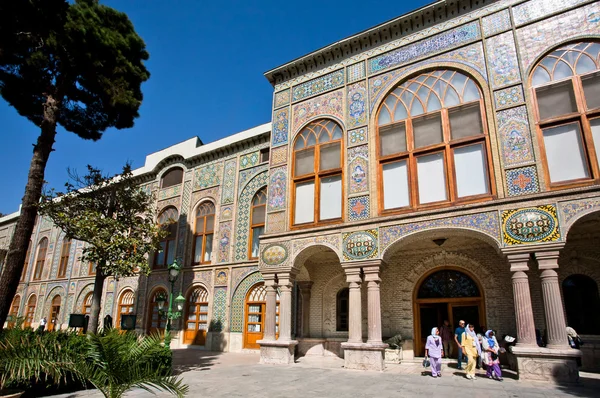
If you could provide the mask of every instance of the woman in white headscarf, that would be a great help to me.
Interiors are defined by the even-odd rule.
[[[431,365],[432,375],[434,378],[442,376],[441,371],[442,360],[443,354],[443,344],[437,327],[434,327],[431,332],[431,335],[427,337],[426,345],[425,346],[426,356],[429,356]]]
[[[500,381],[502,381],[502,375],[500,367],[499,354],[500,348],[493,330],[488,330],[485,334],[485,338],[482,339],[482,353],[483,361],[487,367],[487,371],[486,376],[491,379],[491,378],[495,378]]]
[[[468,357],[468,362],[466,368],[466,378],[470,379],[475,380],[475,374],[476,358],[481,355],[481,346],[478,338],[474,330],[474,326],[470,324],[465,328],[465,332],[463,333],[461,343],[463,354]]]

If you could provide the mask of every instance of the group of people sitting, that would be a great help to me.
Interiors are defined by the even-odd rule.
[[[442,360],[443,356],[447,358],[452,357],[453,345],[456,344],[458,349],[458,369],[462,370],[462,362],[466,357],[466,366],[465,370],[467,379],[475,380],[475,369],[480,359],[485,366],[487,371],[486,376],[491,379],[502,381],[502,373],[500,367],[499,353],[503,350],[499,345],[493,330],[487,330],[484,335],[475,333],[475,326],[471,324],[465,325],[465,320],[459,320],[459,326],[454,330],[454,337],[448,321],[444,321],[444,325],[440,328],[434,327],[427,339],[425,347],[426,356],[429,360],[431,368],[431,375],[435,378],[442,376],[441,370]]]

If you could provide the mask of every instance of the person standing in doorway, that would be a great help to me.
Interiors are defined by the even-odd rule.
[[[448,320],[444,320],[444,322],[440,329],[440,336],[442,340],[444,353],[444,357],[449,358],[452,356],[452,346],[454,342],[452,335],[452,331]]]
[[[478,338],[475,332],[474,325],[467,325],[465,331],[462,335],[461,343],[462,347],[463,355],[467,356],[468,359],[466,369],[466,378],[468,379],[475,380],[475,368],[477,360],[476,358],[481,355],[481,346]]]
[[[426,354],[430,359],[431,371],[434,378],[442,376],[441,371],[442,360],[443,354],[443,346],[441,337],[438,335],[440,334],[437,327],[434,327],[431,332],[431,335],[427,339],[425,348]]]
[[[465,323],[464,319],[459,321],[459,325],[455,330],[454,339],[456,344],[457,344],[458,349],[457,364],[457,369],[462,370],[463,351],[462,348],[462,335],[464,334],[465,330]]]
[[[46,317],[43,317],[40,321],[38,328],[38,332],[40,332],[44,331],[47,323],[47,321]]]

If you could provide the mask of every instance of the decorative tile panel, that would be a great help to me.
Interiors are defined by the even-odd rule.
[[[349,221],[354,221],[368,219],[370,216],[370,200],[369,195],[364,195],[366,196],[352,197],[348,199],[348,217]]]
[[[260,151],[256,151],[240,156],[240,170],[249,168],[257,166],[260,162]]]
[[[238,184],[238,194],[241,195],[242,191],[247,183],[255,176],[260,173],[267,171],[267,166],[262,166],[254,168],[240,171],[239,175]]]
[[[526,108],[524,105],[519,107],[513,108],[497,112],[497,120],[503,158],[505,167],[509,167],[526,164],[534,161],[534,156],[532,142]]]
[[[510,84],[516,83],[521,81],[521,77],[517,57],[513,34],[512,32],[507,32],[488,39],[486,42],[488,62],[491,75],[491,85],[496,88]]]
[[[274,93],[274,108],[278,108],[288,104],[290,103],[290,96],[291,92],[290,89],[287,89],[282,91]]]
[[[365,144],[368,142],[368,128],[367,126],[358,129],[347,131],[347,143],[348,147],[350,147]]]
[[[262,249],[261,258],[261,265],[269,267],[277,266],[281,266],[285,264],[288,258],[289,254],[289,249],[288,242],[284,242],[280,243],[267,245]]]
[[[274,147],[282,145],[287,144],[288,140],[289,122],[289,108],[286,108],[275,111],[273,116],[272,133],[272,147]]]
[[[231,278],[231,294],[233,294],[240,282],[249,275],[253,273],[258,271],[258,266],[250,266],[248,267],[240,267],[232,269]]]
[[[344,69],[338,70],[318,78],[308,81],[300,85],[293,87],[293,102],[298,101],[311,96],[338,88],[344,85]]]
[[[228,221],[219,223],[218,253],[217,258],[219,263],[224,263],[229,262],[230,258],[230,254],[232,226],[232,221]]]
[[[503,238],[506,245],[515,245],[531,243],[538,243],[556,241],[561,239],[559,224],[557,216],[557,210],[555,205],[544,205],[536,207],[502,211]]]
[[[447,31],[423,40],[389,52],[369,60],[369,73],[373,74],[393,67],[399,65],[425,58],[430,56],[465,44],[481,37],[478,22],[472,22]]]
[[[223,183],[221,195],[221,204],[233,204],[235,196],[235,189],[236,167],[236,159],[232,159],[225,162],[224,166],[223,177]]]
[[[191,172],[187,172],[185,175],[183,192],[180,213],[177,250],[177,258],[183,258],[188,227],[187,220],[187,215],[189,211],[190,205],[190,201],[192,197],[192,189]]]
[[[413,233],[430,229],[441,228],[454,228],[474,230],[481,232],[489,236],[500,243],[500,226],[498,212],[493,212],[481,213],[452,217],[443,218],[413,223],[390,226],[380,228],[381,246],[382,251],[398,240],[405,236]]]
[[[509,196],[516,196],[534,193],[536,193],[540,191],[536,165],[529,166],[506,171],[506,181]]]
[[[287,162],[288,148],[287,146],[283,146],[281,147],[275,148],[271,150],[270,157],[271,166],[274,166],[286,163]]]
[[[559,204],[559,206],[562,216],[562,218],[565,224],[564,227],[568,226],[572,224],[573,220],[579,219],[579,215],[587,214],[591,212],[600,210],[600,199],[596,198],[588,198],[590,199],[585,199]]]
[[[267,184],[268,176],[266,171],[254,177],[245,187],[239,197],[236,220],[235,239],[235,261],[243,261],[248,259],[248,240],[249,236],[251,201],[256,192]]]
[[[378,249],[378,229],[371,229],[367,230],[348,233],[344,233],[342,241],[343,256],[345,261],[362,260],[376,258],[379,252]]]
[[[505,9],[494,14],[482,18],[482,25],[484,36],[489,36],[511,29],[512,27],[509,10]]]
[[[158,215],[159,214],[165,209],[168,207],[175,207],[179,212],[181,205],[181,198],[178,196],[173,198],[157,202],[156,207]]]
[[[307,247],[312,246],[319,245],[323,245],[328,247],[335,251],[339,255],[341,248],[341,237],[339,233],[338,234],[328,235],[320,235],[308,238],[300,239],[295,239],[292,241],[293,247],[293,258],[295,259],[298,254]]]
[[[174,186],[162,189],[158,191],[157,200],[161,200],[168,199],[172,197],[178,196],[181,194],[182,184],[179,184]]]
[[[348,160],[349,186],[348,188],[349,194],[355,194],[369,191],[369,183],[368,178],[369,174],[368,167],[368,146],[366,145],[354,147],[348,149]]]
[[[269,180],[268,193],[268,211],[270,212],[286,209],[287,181],[287,166],[283,166],[275,169],[271,169],[271,175]]]
[[[208,188],[213,186],[220,185],[221,181],[220,181],[222,173],[223,163],[215,163],[199,168],[194,171],[194,190],[198,190]]]
[[[350,83],[363,79],[366,75],[365,65],[364,61],[361,61],[361,62],[351,65],[347,67],[347,82]]]
[[[366,123],[367,116],[366,114],[367,88],[366,81],[362,81],[347,87],[347,128],[353,128]]]
[[[334,116],[343,121],[344,110],[343,107],[343,90],[338,90],[298,104],[294,105],[292,112],[293,127],[294,131],[298,131],[306,122],[315,117],[320,116]]]
[[[72,309],[73,313],[83,313],[83,307],[84,301],[86,297],[88,294],[93,292],[94,288],[94,283],[89,283],[81,290],[77,296],[77,300],[75,304],[75,307]]]
[[[588,0],[532,0],[513,7],[513,16],[516,25],[521,25],[528,22],[574,6],[580,4],[584,3]]]
[[[222,268],[220,269],[216,269],[215,272],[215,284],[216,286],[221,285],[227,285],[228,281],[229,273],[229,269],[227,268]]]
[[[228,205],[224,206],[221,206],[221,210],[220,221],[227,221],[232,219],[233,215],[233,209],[234,209],[233,205]]]
[[[212,318],[210,324],[209,330],[215,332],[221,332],[224,328],[226,321],[226,311],[227,289],[226,287],[218,287],[214,289],[213,304],[213,309]]]
[[[264,281],[264,280],[260,272],[254,272],[246,277],[236,288],[231,301],[231,313],[230,320],[231,324],[230,328],[231,332],[236,332],[240,333],[243,331],[244,317],[244,304],[245,298],[250,288],[256,284]]]
[[[283,232],[286,230],[286,212],[278,212],[276,213],[269,213],[267,216],[267,229],[268,233],[272,233]]]
[[[521,84],[516,86],[503,89],[494,92],[494,99],[496,108],[500,109],[520,104],[525,102],[523,88]]]

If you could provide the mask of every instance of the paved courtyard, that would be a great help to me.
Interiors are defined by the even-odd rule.
[[[412,397],[421,396],[446,398],[451,397],[549,397],[600,397],[600,374],[582,374],[580,385],[556,386],[545,383],[528,383],[515,381],[513,373],[506,372],[504,382],[489,380],[482,377],[472,381],[464,378],[464,373],[445,364],[442,378],[434,379],[423,373],[423,368],[417,363],[390,365],[385,372],[348,371],[342,368],[344,362],[337,358],[301,358],[299,362],[291,366],[276,366],[259,365],[257,353],[221,353],[196,350],[175,350],[174,359],[175,366],[189,386],[191,397],[284,397],[288,398],[303,397]],[[97,391],[90,390],[72,394],[64,394],[59,397],[102,397]],[[128,393],[129,397],[152,396],[147,392],[141,390]],[[170,395],[159,393],[158,397],[165,397]]]

